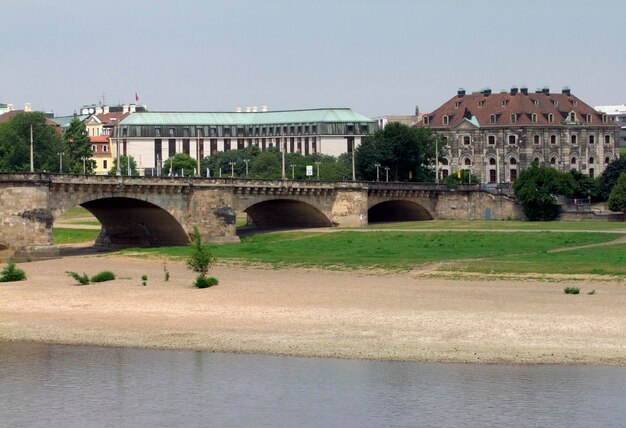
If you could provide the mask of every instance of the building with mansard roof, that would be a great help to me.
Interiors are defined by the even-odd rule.
[[[445,142],[439,151],[440,161],[437,168],[441,178],[460,170],[469,170],[484,183],[509,183],[515,180],[521,170],[526,168],[534,161],[564,171],[574,169],[593,177],[602,173],[608,163],[619,156],[619,128],[607,114],[597,111],[565,89],[560,93],[551,93],[547,87],[531,93],[524,87],[493,94],[490,89],[468,94],[462,88],[455,96],[431,113],[425,115],[419,126],[427,126],[443,136]]]
[[[248,111],[224,112],[139,112],[131,113],[114,127],[112,138],[114,154],[133,156],[137,163],[137,168],[141,175],[158,175],[163,162],[179,153],[185,153],[196,159],[214,155],[221,151],[238,150],[254,145],[263,150],[274,148],[289,153],[338,155],[353,151],[360,143],[362,138],[376,130],[375,121],[348,108],[335,108],[277,111],[268,111],[264,107],[261,112],[253,108]]]

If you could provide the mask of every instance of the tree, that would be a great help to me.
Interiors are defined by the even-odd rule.
[[[587,175],[580,172],[576,170],[572,170],[567,173],[571,178],[575,185],[573,192],[571,196],[575,198],[589,198],[594,200],[598,197],[599,191],[599,182],[595,180]]]
[[[179,153],[170,158],[164,161],[163,166],[163,175],[170,176],[194,176],[197,165],[197,161],[189,155],[184,153]]]
[[[612,189],[621,173],[626,171],[626,158],[621,158],[613,161],[609,163],[604,171],[601,176],[600,185],[600,196],[602,200],[607,200]]]
[[[197,226],[194,226],[192,237],[192,243],[193,247],[191,255],[187,258],[187,265],[189,269],[199,274],[203,277],[206,277],[209,269],[215,260],[210,250],[203,245],[201,236]]]
[[[136,168],[136,163],[135,159],[131,156],[120,156],[120,164],[121,166],[120,171],[122,176],[131,176],[135,177],[140,176]],[[109,171],[109,175],[117,175],[117,158],[113,158],[113,167]]]
[[[262,152],[251,160],[249,167],[249,175],[255,178],[276,179],[281,179],[282,167],[282,161],[280,152],[275,147]]]
[[[576,185],[570,175],[560,173],[556,170],[549,167],[539,166],[537,162],[533,162],[529,168],[522,171],[518,179],[514,181],[513,186],[514,192],[516,197],[522,206],[523,211],[527,218],[532,221],[544,221],[555,220],[560,215],[560,211],[557,201],[557,195],[571,195]]]
[[[619,177],[608,198],[608,208],[612,211],[623,212],[626,217],[626,172],[622,172]]]
[[[67,143],[67,156],[64,160],[64,167],[69,173],[78,174],[86,173],[87,174],[92,174],[95,167],[95,162],[91,158],[93,155],[92,145],[86,129],[86,125],[75,116],[70,123],[65,133],[65,140]]]
[[[361,179],[370,180],[376,180],[376,164],[390,168],[389,173],[390,180],[399,181],[434,181],[434,172],[433,168],[435,153],[435,136],[429,128],[419,127],[411,127],[398,123],[389,123],[385,128],[377,131],[371,135],[364,137],[361,144],[356,151],[356,162],[357,174]]]
[[[46,119],[42,112],[27,112],[19,113],[5,123],[0,123],[0,172],[25,172],[30,171],[30,131],[32,125],[33,135],[33,149],[34,170],[38,172],[45,171],[51,172],[59,170],[59,153],[65,151],[65,144],[61,136],[54,127],[46,123]]]
[[[458,173],[448,175],[443,179],[443,183],[447,185],[451,188],[456,188],[460,184],[476,184],[481,183],[479,179],[475,174],[471,174],[470,170],[463,169],[456,172]]]

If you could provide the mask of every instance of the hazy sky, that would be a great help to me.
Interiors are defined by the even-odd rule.
[[[58,115],[71,114],[85,104],[100,103],[104,92],[108,104],[134,102],[135,91],[150,110],[211,111],[233,111],[237,107],[268,105],[271,110],[344,106],[371,117],[389,114],[411,114],[417,104],[421,111],[431,111],[455,94],[460,86],[471,92],[489,86],[495,91],[525,84],[531,91],[546,85],[556,92],[568,85],[576,96],[593,105],[626,103],[626,1],[528,0],[523,2],[500,0],[360,1],[356,0],[140,1],[0,0],[0,101],[21,108],[30,101],[35,109],[53,111]]]

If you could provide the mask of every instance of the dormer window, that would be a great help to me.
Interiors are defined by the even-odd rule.
[[[490,123],[496,123],[497,118],[495,114],[491,114],[490,117]]]
[[[554,121],[554,115],[551,113],[549,113],[547,118],[549,123],[553,123]]]
[[[155,135],[156,137],[160,137],[161,135],[161,129],[160,127],[156,127],[155,130]]]
[[[588,114],[586,114],[586,122],[591,123],[592,123],[592,115]]]
[[[462,103],[458,101],[456,102],[455,102],[454,106],[455,108],[459,108],[461,104]]]
[[[442,121],[444,125],[448,125],[449,123],[449,117],[448,115],[444,115]]]
[[[533,102],[534,106],[538,106],[539,104],[538,100],[533,100]]]
[[[553,103],[554,107],[558,107],[558,100],[553,100]]]
[[[575,108],[577,106],[577,102],[575,99],[573,102],[572,100],[572,104]]]
[[[517,119],[517,114],[512,114],[511,113],[510,118],[511,123],[516,123]]]
[[[602,123],[607,123],[607,116],[608,115],[604,114],[602,116]]]
[[[574,112],[570,112],[569,119],[571,122],[575,122],[576,120],[576,113]]]
[[[484,101],[480,100],[482,101],[479,101],[478,106],[480,108],[482,108],[484,105]]]
[[[531,120],[533,123],[537,123],[537,117],[536,113],[532,113],[531,116]]]
[[[503,100],[501,104],[503,106],[501,107],[506,107],[508,103],[508,100]]]

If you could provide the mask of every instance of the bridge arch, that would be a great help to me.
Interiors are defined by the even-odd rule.
[[[102,225],[102,231],[98,239],[98,244],[104,246],[145,246],[184,245],[190,242],[189,236],[178,220],[167,210],[151,202],[131,197],[115,196],[111,197],[102,197],[77,203],[93,214]],[[57,212],[56,218],[66,209],[60,208]]]
[[[313,227],[332,227],[333,223],[323,212],[312,204],[294,199],[280,198],[264,200],[250,205],[246,207],[241,207],[241,211],[245,212],[254,226],[268,228]]]
[[[420,204],[413,201],[402,199],[390,200],[377,203],[369,207],[368,212],[368,223],[392,222],[409,221],[420,221],[433,220],[434,218],[430,211]]]

